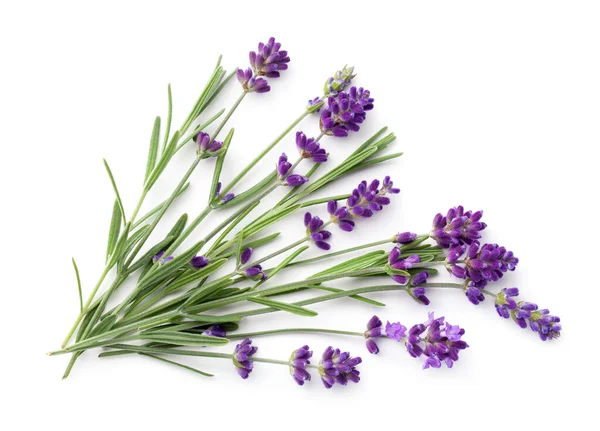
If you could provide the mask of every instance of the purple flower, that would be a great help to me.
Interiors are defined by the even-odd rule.
[[[361,357],[351,357],[349,352],[340,352],[340,349],[334,349],[330,346],[325,350],[319,363],[318,370],[322,381],[325,387],[329,389],[336,383],[346,386],[349,381],[356,383],[360,381],[359,372],[355,367],[362,362]]]
[[[477,305],[485,300],[485,297],[481,290],[482,289],[472,285],[466,288],[465,293],[465,294],[467,298],[472,304]]]
[[[230,201],[235,197],[234,193],[227,193],[226,195],[221,198],[220,202],[221,204],[225,204]],[[219,183],[218,181],[215,194],[215,198],[218,198],[219,196],[222,185],[220,181]]]
[[[218,141],[211,140],[211,138],[208,133],[203,132],[199,132],[196,136],[195,140],[197,148],[197,153],[200,157],[204,158],[217,156],[219,151],[222,147],[223,143]]]
[[[499,315],[504,318],[509,318],[511,312],[517,308],[517,302],[512,298],[519,295],[519,290],[516,288],[505,288],[496,295],[495,308]]]
[[[511,251],[507,251],[505,247],[502,247],[497,244],[484,244],[481,248],[479,243],[476,239],[467,247],[463,245],[455,245],[450,247],[446,260],[446,268],[450,273],[459,278],[470,280],[469,284],[474,287],[481,288],[485,287],[488,282],[498,281],[506,271],[514,271],[519,261]],[[474,299],[478,296],[474,290],[471,290],[472,295],[468,298],[474,303],[479,303],[481,300],[474,302]],[[466,256],[463,262],[458,261],[466,252]],[[460,266],[459,263],[464,263],[464,266]]]
[[[382,322],[377,316],[373,316],[367,323],[367,329],[364,334],[366,341],[366,345],[368,350],[371,354],[375,354],[379,353],[379,349],[376,343],[373,339],[378,338],[382,336]]]
[[[308,178],[301,175],[296,174],[292,174],[293,165],[289,162],[286,154],[282,153],[278,160],[277,167],[277,172],[279,180],[282,181],[282,185],[287,186],[295,187],[303,184],[309,181]]]
[[[419,263],[420,259],[418,255],[414,254],[406,258],[401,258],[402,251],[400,247],[397,246],[392,249],[388,255],[388,264],[392,271],[391,276],[393,280],[400,284],[405,285],[409,281],[408,273],[404,272],[404,273],[393,274],[394,270],[396,271],[404,271],[412,267],[417,263]]]
[[[306,212],[304,218],[304,224],[306,228],[306,233],[310,240],[312,242],[319,248],[323,250],[329,250],[331,246],[327,241],[331,238],[331,233],[328,231],[323,229],[325,223],[317,216],[312,216],[310,212]]]
[[[369,184],[364,180],[353,190],[351,195],[347,200],[347,206],[349,213],[355,216],[367,218],[371,217],[374,213],[380,211],[386,206],[390,204],[390,198],[386,195],[391,194],[398,194],[401,189],[394,188],[389,176],[386,176],[383,181],[382,187],[379,189],[380,182],[375,179]]]
[[[218,325],[211,325],[204,331],[203,331],[202,335],[217,337],[221,338],[225,338],[227,334],[225,329]]]
[[[250,358],[257,351],[257,347],[252,345],[252,340],[249,338],[245,338],[240,344],[236,345],[234,352],[232,356],[232,360],[237,369],[238,374],[244,379],[247,379],[253,368],[253,363]]]
[[[466,331],[458,326],[454,326],[448,323],[444,323],[444,316],[436,319],[432,311],[427,322],[415,325],[409,330],[406,345],[407,350],[410,355],[416,358],[421,358],[425,361],[423,368],[440,368],[442,363],[446,363],[447,367],[451,368],[458,359],[458,352],[467,348],[468,344],[460,339]]]
[[[256,265],[243,269],[242,274],[249,278],[256,279],[264,280],[267,278],[267,274],[263,271],[261,265]],[[245,265],[249,261],[251,257],[253,252],[253,248],[247,247],[241,254],[239,258],[240,265]]]
[[[242,85],[243,90],[249,93],[255,92],[258,93],[265,93],[270,91],[270,87],[268,83],[265,79],[261,78],[257,78],[253,76],[253,71],[249,68],[244,71],[243,69],[237,69],[237,76],[238,80]]]
[[[418,302],[424,305],[430,305],[430,300],[426,295],[426,291],[425,286],[419,286],[427,281],[429,274],[427,271],[422,271],[412,276],[409,283],[411,287],[407,291],[410,296]]]
[[[313,352],[309,350],[309,346],[305,345],[300,348],[293,351],[290,357],[290,373],[298,385],[303,386],[305,381],[311,381],[311,375],[307,372],[307,367],[310,363],[310,359],[312,356]]]
[[[320,144],[313,139],[315,138],[307,138],[303,132],[299,131],[296,134],[296,145],[300,154],[302,158],[307,158],[311,159],[314,163],[322,163],[327,161],[327,154],[325,149],[320,148]]]
[[[209,261],[206,257],[202,256],[195,256],[195,257],[191,259],[190,263],[194,268],[198,268],[198,269],[206,267],[208,265]]]
[[[386,325],[386,329],[385,329],[387,337],[394,340],[399,341],[406,338],[406,332],[407,328],[400,323],[401,322],[391,323],[388,321]]]
[[[306,108],[307,112],[312,113],[316,113],[320,112],[321,108],[322,107],[324,103],[323,99],[319,97],[315,97],[315,98],[308,101]]]
[[[349,131],[357,132],[360,128],[359,124],[363,123],[366,118],[366,111],[373,109],[373,100],[368,91],[361,88],[352,87],[348,93],[342,91],[335,96],[329,96],[327,100],[327,108],[321,112],[320,121],[320,128],[323,133],[330,136],[343,137],[348,136]]]
[[[172,260],[173,260],[173,256],[167,256],[163,258],[161,257],[164,255],[164,251],[161,251],[154,256],[153,256],[152,260],[160,265],[164,264]]]
[[[470,211],[465,212],[462,206],[450,209],[445,217],[438,213],[434,218],[433,225],[430,237],[436,241],[441,248],[448,248],[453,245],[470,244],[481,237],[480,231],[486,229],[486,224],[480,221],[483,213],[481,210],[474,213]]]
[[[330,200],[327,205],[327,210],[330,215],[330,220],[335,224],[337,224],[340,229],[347,232],[350,232],[354,229],[355,223],[351,218],[352,217],[345,206],[338,208],[338,202],[334,200]]]
[[[393,237],[393,242],[405,245],[410,243],[416,240],[418,234],[414,233],[408,232],[402,232],[404,233],[399,233]]]
[[[343,66],[345,67],[342,70],[335,73],[333,77],[328,78],[324,86],[324,91],[325,97],[332,96],[336,96],[339,92],[344,90],[347,86],[351,84],[352,79],[357,75],[353,73],[354,71],[354,67]]]
[[[281,44],[276,42],[272,36],[267,43],[259,43],[257,52],[252,51],[249,55],[250,65],[257,76],[265,76],[271,78],[276,78],[280,77],[280,71],[287,70],[290,59],[286,50],[280,50]]]
[[[501,317],[508,318],[510,315],[514,321],[522,328],[530,327],[533,331],[538,333],[542,341],[551,340],[560,337],[560,332],[562,328],[559,317],[550,315],[548,309],[539,309],[537,304],[522,301],[516,302],[513,298],[518,296],[519,292],[517,288],[503,289],[496,297],[496,310]]]

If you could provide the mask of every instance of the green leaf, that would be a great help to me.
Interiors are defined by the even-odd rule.
[[[386,253],[382,250],[377,250],[346,261],[313,275],[307,278],[308,280],[319,277],[363,269],[371,266],[382,258]]]
[[[185,309],[222,290],[232,285],[234,281],[232,278],[225,278],[227,279],[217,280],[205,285],[197,287],[197,288],[190,290],[190,296],[185,302],[182,307],[182,309]]]
[[[123,221],[123,225],[126,225],[126,220],[124,208],[118,189],[113,175],[111,170],[106,159],[103,159],[104,165],[111,182],[114,191],[116,196],[117,201],[121,211]]]
[[[310,317],[319,315],[318,313],[300,306],[290,304],[261,297],[251,297],[246,300],[253,302],[273,308],[284,311],[303,316],[308,316]]]
[[[121,220],[123,216],[121,212],[121,207],[119,204],[118,200],[115,200],[113,207],[113,209],[109,231],[107,248],[106,257],[106,263],[113,252],[114,252],[119,236],[121,224]]]
[[[256,202],[248,206],[246,210],[241,213],[221,234],[217,240],[215,240],[211,247],[206,254],[207,256],[211,254],[213,250],[220,246],[229,233],[257,206],[258,206],[260,202]]]
[[[247,190],[235,196],[235,203],[236,205],[244,201],[257,196],[257,195],[266,190],[266,188],[270,186],[274,183],[277,178],[277,174],[275,170],[266,176],[260,181],[256,184]],[[219,202],[215,202],[214,208],[218,208],[222,207]]]
[[[301,208],[304,208],[320,204],[329,202],[331,200],[337,201],[344,200],[350,197],[352,195],[348,194],[344,194],[346,195],[339,195],[323,198],[317,199],[310,201],[305,202],[301,204]]]
[[[196,373],[206,377],[214,377],[214,375],[200,370],[180,363],[175,361],[169,360],[149,353],[139,352],[139,355],[146,356],[163,362],[171,364],[176,366]],[[103,355],[101,354],[98,356],[100,357]],[[109,355],[104,355],[107,356]]]
[[[189,314],[185,313],[181,315],[185,318],[199,322],[217,324],[217,323],[234,322],[238,322],[242,319],[238,317],[226,317],[207,315],[201,315]]]
[[[161,152],[164,152],[165,149],[168,141],[172,120],[172,97],[171,86],[169,83],[168,88],[168,111],[166,128]]]
[[[241,232],[239,232],[236,238],[237,239],[236,244],[236,266],[239,267],[241,263],[240,261],[242,252],[242,248],[244,236],[244,234],[242,230]]]
[[[160,133],[160,124],[161,122],[160,117],[157,116],[154,122],[152,134],[150,140],[149,148],[148,153],[146,170],[144,178],[145,183],[155,167],[158,154],[158,150]]]
[[[365,297],[358,295],[350,295],[349,297],[369,304],[382,307],[386,305],[385,304]],[[344,289],[339,289],[320,285],[314,285],[310,287],[312,288],[336,293],[344,291],[342,290]]]
[[[175,153],[177,147],[177,143],[179,140],[180,132],[176,131],[166,147],[157,163],[152,172],[148,177],[145,183],[144,187],[145,191],[149,191],[156,182],[160,176]]]
[[[392,268],[389,264],[388,264],[384,266],[385,273],[391,276],[396,275],[406,276],[410,276],[410,273],[406,271]]]
[[[166,287],[166,291],[170,293],[180,288],[196,282],[211,275],[220,269],[227,261],[227,259],[219,259],[211,262],[206,267],[199,269],[190,269],[183,275],[174,280]]]
[[[189,265],[189,261],[195,256],[197,249],[201,248],[201,244],[204,241],[200,241],[195,247],[192,247],[180,255],[175,257],[174,259],[155,268],[154,271],[151,271],[142,278],[139,283],[140,287],[144,285],[151,285],[165,280],[175,273],[178,270],[185,265]]]
[[[256,248],[271,242],[280,236],[281,232],[276,232],[272,234],[264,237],[262,237],[252,241],[244,242],[242,248],[244,249],[249,247]],[[226,258],[231,256],[234,254],[234,250],[232,248],[225,252],[226,248],[223,252],[217,254],[219,255],[217,256]],[[219,244],[219,248],[222,246]]]
[[[219,346],[228,344],[229,340],[225,338],[196,334],[177,332],[170,332],[164,331],[158,332],[148,331],[142,331],[139,335],[139,339],[181,346]]]
[[[137,221],[133,225],[132,229],[136,228],[153,215],[159,212],[166,203],[169,200],[165,200],[143,216]],[[177,198],[183,194],[188,188],[190,184],[188,181],[179,191],[176,196],[176,198]]]
[[[290,206],[286,208],[281,207],[272,213],[268,213],[251,223],[248,227],[244,229],[245,235],[247,238],[257,233],[263,229],[281,220],[301,208],[301,204],[296,204]]]
[[[167,234],[167,236],[172,236],[176,238],[180,236],[184,229],[187,223],[188,218],[188,214],[184,212],[176,222],[172,228]]]
[[[88,335],[89,337],[101,334],[102,333],[111,329],[116,321],[117,316],[112,314],[107,316],[103,319],[92,329]]]
[[[232,128],[228,133],[223,143],[222,149],[222,153],[218,156],[215,165],[211,187],[209,193],[208,199],[208,203],[211,204],[215,199],[217,187],[225,158],[227,154],[230,144],[234,134],[234,129]]]
[[[72,258],[72,262],[76,277],[77,283],[79,300],[80,308],[80,313],[83,312],[83,305],[82,290],[79,271],[76,263],[74,258]]]
[[[264,282],[271,279],[279,272],[302,253],[310,247],[307,245],[300,248],[292,253],[287,257],[280,262],[273,270],[268,273],[268,279],[263,280],[258,282],[255,286],[257,287]]]

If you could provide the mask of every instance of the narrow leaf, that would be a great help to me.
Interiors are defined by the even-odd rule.
[[[168,88],[168,109],[167,122],[164,137],[162,148],[163,153],[165,149],[169,138],[172,119],[172,97],[171,86],[169,83]]]
[[[234,134],[234,129],[232,128],[228,133],[223,143],[222,152],[217,158],[215,165],[213,176],[208,198],[208,202],[209,204],[215,200],[217,192],[217,186],[219,182],[222,169],[224,161],[228,151],[230,144]]]
[[[144,331],[139,334],[139,339],[182,346],[217,346],[229,344],[229,339],[203,335],[178,332],[148,332]]]
[[[72,262],[76,277],[78,292],[80,308],[80,313],[83,312],[83,305],[82,290],[79,271],[76,263],[74,258],[72,258]]]
[[[363,269],[369,267],[380,260],[385,253],[383,250],[378,250],[366,254],[346,261],[313,275],[307,279],[315,278],[327,275],[352,271]]]
[[[268,273],[268,279],[263,280],[258,282],[254,287],[258,287],[263,282],[271,279],[280,271],[284,268],[297,257],[302,253],[310,247],[307,245],[300,248],[292,253],[287,257],[280,262],[273,270]]]
[[[253,302],[273,308],[284,311],[303,316],[308,316],[310,317],[319,315],[318,313],[300,306],[290,304],[261,297],[251,297],[246,300]]]
[[[196,373],[206,377],[214,377],[214,375],[200,370],[180,363],[175,361],[169,360],[149,353],[139,352],[140,355],[149,357],[163,362],[171,364],[176,366]],[[102,354],[98,355],[102,357]]]
[[[208,323],[213,323],[213,324],[229,322],[238,322],[242,319],[238,317],[226,317],[207,315],[201,315],[189,314],[185,313],[181,315],[185,318],[199,322]]]
[[[121,211],[123,221],[123,225],[126,225],[126,220],[124,208],[118,189],[113,175],[111,170],[106,159],[103,159],[104,165],[111,182],[114,191],[116,196],[117,201]]]
[[[365,297],[358,295],[351,295],[350,298],[354,299],[373,305],[382,307],[386,305],[385,304]],[[336,293],[344,291],[341,289],[333,288],[320,285],[314,285],[310,287],[312,288]]]
[[[144,178],[145,183],[155,167],[158,154],[158,150],[160,134],[160,124],[161,122],[160,117],[157,116],[154,122],[152,134],[150,140],[147,162],[146,170]]]
[[[123,216],[121,212],[121,207],[119,203],[115,198],[109,231],[107,248],[106,257],[106,263],[113,252],[114,252],[119,236],[121,224],[121,220]]]

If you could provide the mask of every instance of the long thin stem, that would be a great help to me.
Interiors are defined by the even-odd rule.
[[[229,340],[250,338],[254,337],[278,334],[297,333],[319,333],[351,336],[364,337],[364,333],[338,330],[323,329],[315,328],[285,328],[281,329],[277,329],[264,331],[244,333],[235,333],[227,336]]]
[[[302,244],[308,240],[306,236],[294,242],[262,258],[247,264],[239,269],[243,270],[249,267],[257,265],[269,260],[281,254]]]
[[[309,115],[309,112],[305,111],[295,120],[272,142],[260,153],[225,187],[221,190],[220,197],[224,196],[247,175],[248,172],[263,158],[295,127],[307,116]]]

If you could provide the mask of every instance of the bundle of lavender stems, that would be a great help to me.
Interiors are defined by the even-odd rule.
[[[349,232],[381,214],[399,191],[389,176],[362,182],[346,194],[311,200],[311,195],[358,170],[366,172],[403,153],[383,154],[396,138],[383,127],[352,152],[341,164],[329,167],[327,147],[360,130],[375,102],[369,91],[352,83],[356,76],[352,67],[346,66],[326,80],[322,95],[310,100],[298,117],[225,186],[219,180],[234,134],[233,128],[220,138],[237,107],[247,98],[271,91],[269,80],[278,78],[288,67],[290,56],[273,37],[249,54],[250,67],[227,75],[219,62],[181,128],[171,132],[172,99],[169,86],[168,118],[163,132],[160,116],[154,123],[148,153],[143,189],[133,212],[127,217],[117,186],[117,182],[105,160],[105,166],[116,196],[110,221],[105,268],[87,300],[83,300],[79,272],[73,259],[81,310],[59,349],[49,355],[72,355],[63,377],[68,377],[80,355],[90,349],[103,348],[100,357],[139,354],[207,376],[213,375],[176,361],[180,355],[230,360],[243,380],[249,377],[256,363],[284,365],[299,386],[311,380],[311,372],[318,374],[325,388],[359,382],[361,358],[330,345],[317,360],[307,344],[280,359],[258,357],[254,338],[295,333],[326,334],[363,338],[368,353],[377,354],[382,341],[402,343],[410,355],[421,360],[423,368],[451,368],[468,345],[464,339],[465,329],[429,312],[423,322],[383,322],[375,315],[367,322],[350,322],[347,328],[269,328],[260,332],[244,333],[239,329],[247,318],[268,313],[285,312],[308,317],[317,315],[311,305],[347,297],[363,303],[367,308],[385,305],[368,297],[370,292],[401,291],[421,305],[429,306],[429,289],[454,289],[476,306],[489,297],[494,303],[497,314],[537,333],[542,341],[560,337],[560,319],[534,304],[520,299],[517,287],[492,289],[507,271],[515,271],[519,259],[503,246],[483,242],[482,234],[486,227],[482,211],[466,211],[461,205],[434,216],[431,228],[420,234],[408,231],[386,233],[380,240],[342,250],[330,251],[334,231]],[[206,207],[193,218],[184,213],[160,241],[148,245],[148,239],[172,205],[188,189],[191,174],[204,159],[216,159]],[[196,147],[196,157],[168,198],[144,215],[139,215],[145,199],[176,153],[186,145]],[[305,235],[263,258],[253,259],[254,251],[276,239],[279,233],[266,235],[262,232],[290,216],[305,226]],[[302,280],[274,283],[288,268],[310,264],[348,253],[354,256]],[[246,175],[281,142],[287,148],[276,160],[275,169],[247,190],[238,190]],[[243,91],[232,107],[208,118],[205,112],[235,75]],[[201,231],[202,222],[226,207],[236,210],[209,233]],[[286,192],[277,204],[248,220],[263,199],[283,187]],[[345,290],[325,285],[329,281],[360,277],[370,285]],[[107,307],[112,295],[130,278],[137,280],[125,299],[112,308]],[[315,137],[306,136],[298,126],[306,119],[319,122],[321,133]],[[253,309],[225,314],[223,308],[240,303],[253,303]],[[456,279],[455,283],[432,281],[442,267]],[[289,298],[293,293],[307,290],[320,294],[297,302]],[[239,339],[229,354],[211,351],[211,347],[226,345]],[[298,259],[311,246],[322,252],[315,258]],[[190,237],[198,240],[185,250],[180,246]],[[289,158],[294,134],[297,158]],[[267,268],[265,264],[277,257],[280,263]],[[226,275],[215,276],[223,268],[230,268]]]

